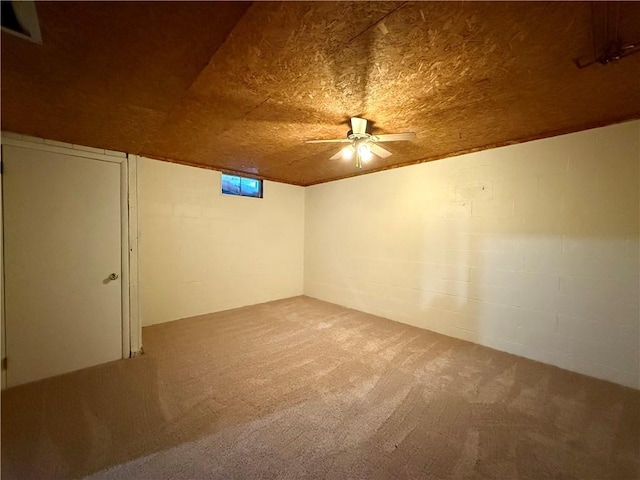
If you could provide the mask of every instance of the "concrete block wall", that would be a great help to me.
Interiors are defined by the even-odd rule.
[[[140,158],[138,167],[140,309],[143,326],[302,294],[304,230],[304,188],[264,181],[264,198],[260,199],[225,195],[221,195],[220,172]]]
[[[640,261],[639,254],[640,122],[635,121],[309,187],[306,192],[304,294],[625,385],[640,388]]]

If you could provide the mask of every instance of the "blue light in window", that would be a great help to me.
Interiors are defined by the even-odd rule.
[[[259,180],[232,175],[222,174],[221,183],[222,189],[222,193],[225,194],[262,198],[262,180]]]

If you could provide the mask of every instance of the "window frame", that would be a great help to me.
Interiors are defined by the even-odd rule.
[[[221,172],[220,183],[220,191],[222,195],[234,196],[235,197],[258,198],[264,198],[264,184],[262,179],[258,179],[250,177],[247,177],[235,174]],[[239,186],[239,192],[235,193],[229,190],[225,191],[224,184],[224,177],[236,177],[239,181],[238,188]],[[243,193],[242,186],[243,180],[254,181],[258,183],[258,194],[256,195],[249,194]]]

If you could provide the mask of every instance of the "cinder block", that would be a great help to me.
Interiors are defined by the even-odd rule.
[[[481,199],[473,200],[472,215],[475,217],[483,217],[504,218],[509,217],[514,215],[514,201],[509,199],[504,200],[497,198],[489,198],[487,199]]]
[[[521,272],[524,270],[525,262],[525,254],[518,251],[485,251],[472,266],[486,265],[491,267],[488,268]]]
[[[573,296],[560,294],[555,297],[553,304],[558,315],[575,316],[580,316],[580,312],[583,310],[580,307],[580,300]]]
[[[628,386],[637,390],[640,385],[640,381],[638,380],[640,376],[637,372],[632,372],[620,370],[609,373],[606,377],[600,377],[622,385]]]
[[[468,298],[476,299],[480,301],[518,307],[522,306],[522,300],[523,292],[505,287],[470,284],[467,294]]]
[[[615,311],[617,302],[613,299],[607,299],[595,297],[590,298],[581,298],[579,302],[576,302],[576,311],[578,315],[586,319],[601,322],[611,323],[611,318],[614,311]]]
[[[554,274],[548,274],[544,273],[517,271],[513,276],[514,283],[513,287],[525,291],[529,294],[535,294],[537,293],[546,297],[552,295],[559,294],[559,276]]]
[[[540,351],[541,355],[540,358],[543,362],[545,357],[545,352],[552,352],[564,354],[568,354],[570,340],[568,336],[558,334],[554,332],[534,330],[523,327],[518,330],[519,334],[517,340],[518,342],[531,347]]]
[[[517,322],[518,326],[531,330],[551,333],[557,331],[558,318],[555,312],[550,312],[542,310],[536,310],[528,308],[519,308],[517,311]]]
[[[563,272],[562,260],[563,256],[563,243],[562,236],[548,237],[536,238],[532,241],[520,244],[521,250],[525,256],[525,261],[524,270],[532,272],[541,273],[558,274]]]
[[[463,184],[471,184],[476,182],[477,178],[477,173],[476,167],[472,165],[472,159],[468,156],[457,157],[458,163],[455,167],[451,165],[447,165],[446,172],[447,176],[454,185]]]
[[[408,288],[420,289],[421,281],[422,277],[429,274],[423,271],[423,264],[415,262],[395,261],[389,259],[386,263],[386,275],[387,280],[391,285]]]
[[[626,268],[622,269],[619,277],[615,279],[615,285],[618,293],[617,298],[622,301],[626,301],[637,304],[640,304],[640,267],[638,264],[630,263]]]
[[[482,345],[495,349],[516,355],[527,358],[531,358],[532,354],[529,352],[533,351],[530,347],[517,343],[513,341],[498,337],[486,336],[481,336],[480,341],[476,342]]]
[[[450,280],[462,282],[469,282],[470,278],[470,268],[465,265],[452,265],[444,264],[439,266],[438,270],[439,272],[439,278],[446,280]]]
[[[461,328],[471,331],[478,331],[475,327],[475,323],[472,318],[460,313],[447,310],[438,310],[437,313],[440,324],[452,327]]]
[[[538,176],[538,185],[537,198],[542,199],[553,199],[555,203],[563,204],[563,200],[565,195],[567,178],[566,170],[562,170],[553,174],[546,172]]]
[[[468,302],[467,297],[434,293],[422,292],[420,300],[420,305],[430,308],[437,309],[454,311],[455,312],[461,313],[465,311],[465,306]]]
[[[609,361],[605,348],[597,342],[590,339],[589,340],[575,337],[571,337],[569,345],[571,355],[583,362],[595,363],[604,365]]]
[[[165,216],[165,217],[173,215],[173,205],[170,203],[162,201],[146,201],[140,205],[139,211],[139,215],[147,217],[159,217]]]
[[[544,228],[552,220],[562,220],[566,222],[563,218],[564,194],[556,196],[544,196],[537,192],[527,195],[522,192],[514,197],[513,215],[522,217],[529,223],[542,226],[539,231],[542,233],[548,233],[548,229]]]
[[[492,179],[492,198],[498,201],[506,203],[508,202],[512,204],[514,199],[518,193],[518,186],[517,182],[515,178],[508,178],[498,179],[497,177]]]
[[[590,299],[597,298],[604,300],[610,300],[615,298],[617,294],[624,286],[613,279],[605,276],[601,277],[591,277],[579,275],[563,275],[559,277],[559,292],[564,295],[569,295],[577,299],[586,298]]]
[[[215,207],[215,206],[208,205],[202,207],[202,217],[206,219],[210,219],[213,220],[223,218],[223,214],[220,210],[220,209]]]
[[[579,324],[582,320],[578,317],[569,315],[557,314],[557,326],[556,330],[559,334],[567,336],[578,336],[576,332],[580,329]]]
[[[604,199],[610,196],[617,197],[628,198],[633,195],[638,193],[638,178],[640,173],[638,164],[607,164],[606,168],[601,169],[597,174],[598,191]],[[624,195],[616,195],[620,192],[626,193]]]
[[[189,189],[182,189],[181,203],[188,205],[196,205],[200,206],[206,204],[209,197],[201,191],[197,190]]]
[[[496,232],[521,235],[526,232],[524,229],[525,223],[523,219],[514,216],[504,217],[478,217],[472,216],[467,227],[470,233],[494,233]]]
[[[516,338],[518,326],[517,323],[517,315],[518,309],[507,305],[496,304],[487,302],[470,300],[468,307],[470,317],[476,324],[477,330],[481,333],[489,336],[512,339]]]
[[[463,201],[461,202],[445,202],[441,203],[439,209],[441,217],[450,218],[466,218],[471,216],[472,212],[472,202],[468,201]]]
[[[506,252],[510,252],[514,250],[514,240],[511,235],[490,233],[470,233],[463,236],[468,249],[476,251]]]
[[[492,198],[492,184],[488,181],[472,184],[455,185],[455,200],[459,202],[481,200],[487,200]]]
[[[486,337],[477,332],[457,327],[450,325],[442,325],[439,329],[438,333],[457,338],[470,342],[482,345],[488,346]]]
[[[598,340],[602,342],[611,337],[612,331],[616,331],[616,327],[604,322],[598,322],[582,318],[558,315],[558,332],[564,335],[575,337],[587,340]]]
[[[605,346],[607,355],[610,360],[607,364],[616,368],[635,372],[640,375],[640,363],[639,359],[640,345],[640,329],[631,327],[618,327],[609,330],[609,336],[606,337]]]
[[[443,264],[456,266],[463,267],[469,267],[476,266],[480,253],[469,250],[453,249],[449,248],[444,250],[444,259]]]
[[[420,290],[409,288],[393,286],[387,286],[385,289],[384,286],[380,285],[380,290],[386,290],[386,293],[391,300],[398,301],[404,303],[408,303],[417,304],[421,301],[422,293]]]
[[[638,304],[625,301],[614,303],[609,316],[610,323],[637,328],[640,324],[640,308]]]
[[[513,271],[507,270],[493,269],[483,265],[484,266],[472,267],[469,269],[470,273],[470,283],[477,285],[508,287],[513,287],[514,283],[514,278],[517,273]]]
[[[467,282],[461,282],[449,280],[440,280],[440,289],[438,292],[446,295],[457,296],[466,298],[470,298],[469,296],[470,284]]]
[[[587,359],[582,358],[574,360],[572,370],[580,373],[598,378],[605,379],[624,385],[630,386],[635,388],[639,384],[637,375],[634,375],[627,371],[614,368],[595,362],[590,361]]]
[[[437,277],[435,270],[424,270],[419,282],[418,287],[420,290],[428,294],[431,293],[443,293],[443,280]]]

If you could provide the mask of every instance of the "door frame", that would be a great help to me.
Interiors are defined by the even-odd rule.
[[[121,244],[122,332],[122,359],[142,354],[141,331],[138,291],[138,243],[137,166],[138,160],[137,156],[115,151],[93,148],[7,132],[1,132],[0,145],[13,146],[62,154],[93,160],[115,163],[120,165]],[[3,235],[0,235],[0,247],[2,254],[0,285],[0,294],[2,298],[0,311],[3,337],[0,341],[5,342],[4,333],[5,316],[4,305],[4,252]],[[3,357],[2,389],[5,389],[5,361]],[[2,216],[2,200],[0,196],[0,222],[4,230],[4,220]],[[2,170],[0,167],[0,178]]]

